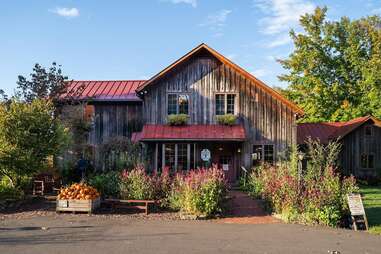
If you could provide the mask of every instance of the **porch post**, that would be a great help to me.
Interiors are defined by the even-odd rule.
[[[190,170],[190,166],[191,162],[190,159],[191,161],[190,154],[191,144],[187,144],[187,170]]]
[[[155,149],[154,164],[154,170],[156,170],[157,172],[158,168],[158,143],[155,144]]]
[[[177,171],[178,165],[178,144],[175,144],[175,171]]]
[[[165,167],[165,145],[163,142],[162,147],[162,169],[166,168]]]

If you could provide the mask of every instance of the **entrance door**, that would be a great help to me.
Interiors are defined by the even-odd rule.
[[[218,146],[218,148],[211,152],[214,153],[213,159],[213,163],[216,163],[224,172],[226,178],[229,183],[233,183],[237,180],[236,177],[236,173],[237,173],[234,153],[236,149],[232,146],[228,146],[224,145],[225,146]]]

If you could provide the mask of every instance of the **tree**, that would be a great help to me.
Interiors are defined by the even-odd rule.
[[[291,29],[290,35],[294,44],[294,50],[287,59],[279,60],[282,66],[289,73],[279,76],[280,80],[288,82],[290,86],[283,92],[287,97],[303,108],[306,114],[302,121],[344,121],[360,116],[371,114],[377,117],[381,117],[381,102],[380,98],[381,92],[381,18],[377,16],[371,16],[355,20],[344,17],[337,21],[326,21],[327,8],[316,8],[313,14],[307,14],[301,17],[300,22],[304,32],[299,34]]]
[[[53,117],[54,111],[54,106],[50,101],[36,99],[29,103],[25,103],[13,100],[8,107],[0,104],[0,176],[6,176],[14,187],[20,187],[21,179],[28,177],[44,169],[47,160],[60,152],[67,140],[67,136],[66,132],[58,120]]]
[[[70,89],[67,83],[68,77],[64,75],[62,71],[61,66],[53,62],[51,67],[48,70],[41,66],[40,64],[36,63],[31,74],[30,73],[31,79],[29,80],[25,77],[19,74],[17,83],[18,87],[17,95],[25,101],[30,103],[35,99],[51,99],[55,104],[60,101],[60,103],[64,102],[60,96],[65,94],[65,102],[69,102],[76,101],[76,97],[84,90],[84,86],[76,87],[75,91]]]

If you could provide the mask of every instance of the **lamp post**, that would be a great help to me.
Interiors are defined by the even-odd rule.
[[[302,166],[302,162],[304,158],[304,156],[305,154],[301,152],[299,152],[298,155],[298,179],[299,187],[301,182],[302,176],[302,170],[303,170]]]

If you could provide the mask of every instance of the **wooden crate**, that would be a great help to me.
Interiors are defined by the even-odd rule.
[[[91,213],[95,211],[96,209],[100,207],[100,198],[96,198],[98,199],[90,200],[56,200],[56,211],[59,212],[63,212],[67,211],[72,212],[86,212]]]

